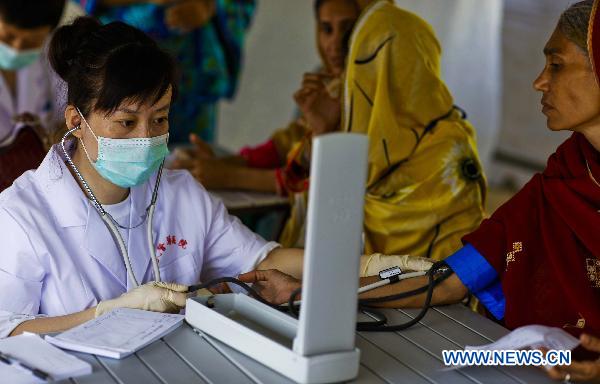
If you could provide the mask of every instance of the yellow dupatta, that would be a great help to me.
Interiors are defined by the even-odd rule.
[[[485,181],[476,149],[474,129],[453,105],[453,99],[440,76],[440,46],[430,25],[417,16],[383,0],[374,2],[363,11],[352,34],[345,78],[342,130],[367,134],[370,140],[367,190],[365,204],[365,253],[406,254],[442,259],[461,247],[461,237],[477,228],[484,216]]]

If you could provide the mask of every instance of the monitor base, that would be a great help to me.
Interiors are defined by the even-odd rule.
[[[212,296],[191,298],[187,300],[186,313],[186,321],[193,327],[211,336],[296,382],[309,384],[338,382],[351,380],[357,377],[361,352],[356,347],[352,350],[326,353],[309,356],[303,356],[295,352],[293,344],[296,337],[298,321],[287,315],[242,294],[220,294]]]

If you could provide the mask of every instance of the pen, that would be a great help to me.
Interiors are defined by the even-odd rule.
[[[31,373],[35,376],[45,381],[52,381],[52,376],[48,373],[40,369],[33,367],[28,364],[21,361],[12,356],[0,351],[0,361],[4,363],[9,365],[16,364],[20,366]]]

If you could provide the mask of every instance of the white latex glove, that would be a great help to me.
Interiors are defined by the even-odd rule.
[[[430,269],[434,262],[434,260],[426,258],[407,255],[385,255],[378,253],[376,253],[369,256],[369,257],[361,269],[361,277],[378,275],[380,271],[394,267],[399,267],[403,271],[409,270],[414,271],[426,271]]]
[[[175,283],[157,282],[151,282],[138,287],[114,299],[102,301],[96,306],[95,318],[115,308],[128,308],[139,309],[157,312],[162,312],[177,313],[185,306],[186,298],[187,286]]]
[[[199,290],[196,293],[196,297],[203,297],[212,296],[215,294],[206,288],[204,288]]]

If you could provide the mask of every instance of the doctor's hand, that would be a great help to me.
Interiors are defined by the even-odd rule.
[[[551,378],[567,382],[570,381],[580,381],[594,383],[600,383],[600,359],[593,361],[572,361],[571,365],[567,366],[556,366],[549,369],[548,374]],[[600,339],[584,333],[580,338],[581,346],[591,351],[600,353]]]
[[[301,287],[301,281],[294,278],[277,270],[272,269],[270,270],[256,270],[238,276],[239,280],[246,283],[253,284],[253,287],[264,299],[273,304],[280,304],[287,303],[292,293],[297,289]]]
[[[113,309],[120,308],[129,308],[160,312],[178,313],[185,305],[186,299],[187,286],[175,283],[157,282],[151,282],[138,287],[114,299],[102,301],[97,305],[95,313],[95,318]]]

